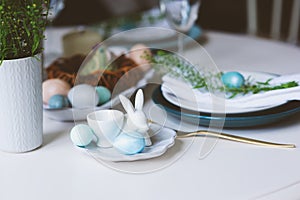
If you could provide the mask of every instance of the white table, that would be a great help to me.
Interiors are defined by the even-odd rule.
[[[32,152],[21,154],[13,154],[0,152],[0,199],[7,200],[16,200],[23,199],[37,200],[70,199],[74,200],[91,199],[171,199],[175,200],[188,199],[228,199],[232,200],[253,199],[291,200],[300,198],[300,149],[282,149],[266,148],[220,140],[210,154],[206,158],[199,160],[199,154],[200,148],[205,138],[197,138],[191,146],[183,154],[183,150],[191,144],[192,139],[185,139],[177,140],[175,146],[170,149],[161,157],[149,160],[129,163],[112,163],[108,166],[84,154],[73,146],[69,138],[69,131],[74,123],[63,123],[44,118],[44,143],[42,147]],[[299,73],[300,55],[300,49],[283,43],[270,41],[238,35],[234,35],[222,33],[208,32],[209,42],[204,46],[222,70],[231,69],[263,71],[281,74]],[[300,123],[299,114],[286,120],[267,126],[257,128],[245,129],[223,130],[229,133],[260,139],[281,142],[294,143],[300,147]],[[119,171],[121,170],[138,171],[143,172],[148,170],[152,173],[133,174]],[[195,56],[192,50],[185,52],[190,56]]]

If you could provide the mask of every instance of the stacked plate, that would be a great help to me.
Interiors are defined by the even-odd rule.
[[[241,96],[234,99],[227,99],[216,97],[210,93],[197,90],[180,80],[169,77],[163,77],[163,84],[155,90],[152,96],[153,101],[164,109],[168,114],[189,122],[198,124],[204,126],[223,126],[228,128],[241,127],[246,127],[264,125],[284,119],[296,113],[300,112],[300,101],[298,101],[297,93],[299,93],[299,87],[273,91],[254,95],[250,94],[245,96]],[[246,77],[250,77],[254,81],[264,82],[270,78],[276,80],[280,78],[278,75],[259,72],[240,72]]]

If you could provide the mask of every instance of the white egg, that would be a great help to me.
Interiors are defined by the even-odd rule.
[[[87,84],[82,84],[74,86],[68,93],[68,98],[74,108],[87,108],[94,107],[98,104],[99,100],[98,94],[97,93],[95,87],[92,86]]]
[[[91,143],[94,137],[94,134],[92,129],[87,125],[83,124],[80,124],[75,126],[71,129],[70,136],[70,137],[74,145],[81,147],[87,146],[87,145]]]

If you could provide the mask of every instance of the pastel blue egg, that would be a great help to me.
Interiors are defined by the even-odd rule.
[[[145,141],[143,136],[137,132],[127,133],[122,132],[115,140],[113,144],[113,145],[120,153],[128,155],[133,155],[139,153],[143,151],[145,147]]]
[[[94,133],[92,129],[87,125],[83,124],[80,124],[73,127],[70,132],[70,137],[73,144],[80,147],[84,147],[90,144],[92,141],[94,137]]]
[[[229,88],[239,88],[243,86],[245,81],[245,80],[242,74],[238,72],[232,71],[233,72],[228,72],[223,74],[221,78],[222,81],[225,86]]]
[[[52,96],[51,96],[48,102],[49,109],[50,108],[57,109],[67,107],[69,106],[69,102],[67,97],[62,95],[54,95]]]
[[[96,91],[99,97],[99,104],[101,105],[109,101],[111,97],[111,93],[110,90],[103,86],[97,86],[96,89]]]

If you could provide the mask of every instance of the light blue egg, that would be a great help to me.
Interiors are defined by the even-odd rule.
[[[229,88],[239,88],[243,86],[245,81],[245,80],[243,76],[243,75],[238,72],[232,71],[233,72],[228,72],[223,74],[221,78],[222,81],[225,86]]]
[[[94,133],[92,129],[87,125],[83,124],[80,124],[75,126],[71,129],[70,136],[70,137],[74,145],[81,147],[84,147],[90,144],[92,141],[94,137]]]
[[[51,96],[48,102],[49,109],[50,108],[57,109],[67,107],[69,106],[69,102],[67,97],[62,95],[54,95],[52,96]]]
[[[101,105],[109,101],[111,97],[111,93],[110,90],[103,86],[97,86],[96,89],[96,91],[99,97],[99,105]]]
[[[113,144],[113,145],[120,153],[128,155],[133,155],[139,153],[143,151],[145,147],[145,141],[143,136],[137,132],[127,133],[122,132],[115,140]]]

